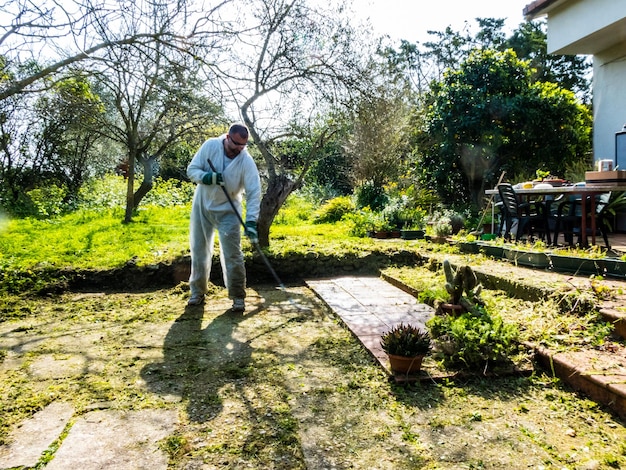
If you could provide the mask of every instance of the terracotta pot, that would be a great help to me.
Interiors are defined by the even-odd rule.
[[[420,371],[423,359],[426,355],[421,355],[413,357],[400,356],[388,354],[388,356],[392,371],[398,373],[416,373]]]
[[[372,234],[373,238],[384,239],[389,238],[390,234],[390,232],[388,231],[373,231]]]
[[[445,303],[440,304],[440,306],[441,312],[452,316],[460,315],[463,311],[463,307],[461,305],[457,304]]]

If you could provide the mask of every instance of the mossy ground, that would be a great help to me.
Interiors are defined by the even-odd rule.
[[[229,313],[230,302],[221,288],[215,288],[203,307],[186,308],[187,288],[183,283],[175,288],[128,293],[112,292],[72,292],[41,298],[23,298],[12,307],[26,312],[0,324],[0,342],[5,355],[0,370],[1,439],[6,441],[9,431],[52,400],[69,400],[80,414],[98,404],[124,410],[159,407],[178,410],[180,428],[161,444],[170,454],[171,468],[230,468],[287,469],[346,468],[376,469],[542,468],[622,468],[626,466],[626,429],[623,422],[595,403],[575,393],[559,381],[540,371],[530,377],[515,376],[399,386],[392,383],[367,352],[310,290],[300,286],[290,286],[287,293],[270,285],[249,287],[248,309],[244,315]]]

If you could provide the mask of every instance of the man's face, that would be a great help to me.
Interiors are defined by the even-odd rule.
[[[224,145],[226,154],[229,158],[233,158],[240,154],[247,144],[247,138],[237,134],[227,134],[226,140]]]

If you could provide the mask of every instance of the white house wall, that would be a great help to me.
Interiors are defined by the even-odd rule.
[[[608,51],[593,56],[593,95],[594,125],[593,146],[595,159],[615,159],[615,133],[621,131],[626,123],[626,42]]]
[[[615,133],[621,131],[626,121],[626,0],[570,0],[562,2],[557,2],[547,9],[548,19],[547,42],[548,54],[593,55],[593,112],[594,116],[593,141],[594,160],[605,159],[615,159]]]
[[[548,18],[548,53],[555,54],[595,54],[611,47],[620,41],[626,41],[626,0],[571,0],[549,11]]]

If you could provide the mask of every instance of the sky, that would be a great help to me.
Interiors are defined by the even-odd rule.
[[[376,35],[388,34],[393,40],[405,39],[411,42],[422,42],[433,39],[427,34],[427,30],[442,31],[450,25],[454,31],[462,31],[466,21],[472,29],[476,27],[475,18],[506,18],[506,26],[507,30],[515,29],[520,23],[524,22],[523,9],[533,0],[355,0],[354,5],[365,18],[369,17]]]

